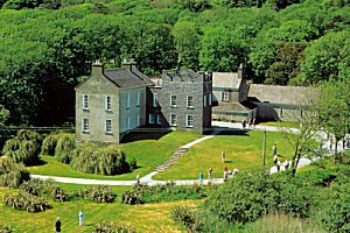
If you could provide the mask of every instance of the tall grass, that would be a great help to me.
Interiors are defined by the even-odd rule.
[[[64,163],[69,164],[71,160],[71,154],[75,147],[75,144],[74,135],[67,134],[63,134],[59,136],[55,150],[55,159],[60,162]]]

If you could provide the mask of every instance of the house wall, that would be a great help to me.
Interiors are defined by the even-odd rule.
[[[280,106],[265,104],[259,104],[258,107],[258,117],[264,120],[286,121],[296,122],[297,121],[302,117],[306,116],[309,112],[309,111],[300,107],[292,106]]]
[[[120,90],[120,103],[119,108],[120,116],[119,121],[120,129],[120,133],[123,133],[127,131],[138,127],[139,126],[145,125],[146,121],[146,87],[138,87],[125,89]],[[140,104],[137,103],[137,93],[140,93]],[[128,98],[130,98],[130,107],[127,106]],[[140,117],[140,125],[138,125],[138,114]],[[131,124],[128,126],[128,118]]]
[[[119,90],[112,82],[110,82],[107,78],[103,77],[100,73],[96,72],[93,76],[84,83],[76,88],[76,141],[98,141],[119,143]],[[82,133],[82,123],[84,118],[89,120],[90,133]],[[105,120],[112,120],[112,134],[105,134]],[[89,95],[89,110],[83,110],[83,95]],[[105,111],[105,100],[106,96],[111,96],[111,111]]]

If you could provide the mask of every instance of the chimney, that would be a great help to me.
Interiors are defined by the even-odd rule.
[[[98,58],[97,60],[93,61],[92,65],[92,69],[91,74],[92,76],[96,76],[103,75],[104,71],[104,64],[101,62],[100,61]]]
[[[136,69],[137,69],[137,63],[133,58],[128,60],[126,59],[124,59],[121,65],[121,68],[126,70],[133,71]]]

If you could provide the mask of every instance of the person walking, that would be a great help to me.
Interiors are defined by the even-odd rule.
[[[275,153],[273,160],[274,164],[277,165],[278,157],[277,153],[276,155]]]
[[[203,173],[202,171],[199,175],[199,179],[200,185],[203,185],[204,177]]]
[[[79,217],[79,226],[84,226],[84,214],[83,210],[80,210],[78,215]]]
[[[224,178],[223,176],[225,182],[227,179],[227,173],[228,169],[225,165],[224,170]]]
[[[225,153],[223,149],[221,153],[222,162],[225,163]]]
[[[289,161],[287,158],[284,163],[285,169],[287,171],[289,167]]]
[[[213,169],[211,168],[209,168],[208,171],[208,180],[211,181],[212,177],[212,173]]]
[[[59,217],[57,217],[56,220],[55,225],[55,229],[56,233],[61,233],[61,222]]]
[[[252,128],[255,128],[256,118],[254,116],[252,123]]]
[[[137,174],[136,179],[136,183],[139,184],[140,184],[140,174]]]
[[[273,155],[277,155],[277,145],[275,144],[273,144],[272,151]]]
[[[279,158],[277,161],[277,166],[276,164],[277,168],[277,171],[280,171],[280,166],[281,164]]]
[[[246,125],[246,120],[244,118],[242,121],[242,128],[245,129]]]

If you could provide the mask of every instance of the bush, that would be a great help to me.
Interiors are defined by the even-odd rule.
[[[21,184],[20,188],[24,191],[28,193],[36,196],[43,192],[43,181],[39,179],[32,179],[30,180],[25,182]]]
[[[94,231],[93,229],[93,233],[136,233],[135,229],[132,227],[121,225],[114,225],[111,221],[111,223],[102,222],[96,225]]]
[[[4,225],[1,227],[0,228],[0,233],[12,233],[13,231],[10,226]]]
[[[74,151],[75,145],[74,137],[73,135],[63,134],[59,136],[55,150],[55,159],[60,162],[64,163],[69,164],[71,160],[71,156],[73,149]]]
[[[198,218],[197,212],[194,211],[186,207],[184,207],[176,206],[173,211],[172,214],[172,218],[175,222],[176,223],[180,224],[188,229],[188,232],[203,232],[202,230],[203,226],[203,222]]]
[[[134,191],[127,191],[123,193],[122,198],[122,203],[124,204],[133,205],[137,204],[141,204],[145,203],[143,202],[141,193]]]
[[[33,164],[37,163],[39,159],[38,156],[40,148],[41,142],[41,136],[34,131],[26,130],[19,130],[14,138],[9,140],[5,142],[5,145],[3,149],[3,154],[11,159],[14,163],[23,163],[27,165]]]
[[[4,204],[10,206],[14,209],[19,210],[25,210],[32,213],[38,212],[42,212],[49,208],[50,206],[49,202],[47,201],[32,195],[28,194],[29,193],[19,192],[21,193],[11,194],[5,195],[4,200]]]
[[[71,166],[79,171],[86,173],[91,173],[103,175],[113,175],[125,173],[130,171],[130,167],[126,160],[124,152],[117,148],[112,146],[106,147],[97,147],[91,144],[82,144],[72,153],[72,157]]]
[[[77,197],[82,197],[82,198],[91,200],[98,203],[110,203],[114,201],[117,195],[111,192],[108,186],[98,186],[89,189],[85,189],[82,191],[78,191],[76,194]]]
[[[55,134],[49,134],[44,140],[42,144],[41,150],[41,154],[45,155],[49,155],[54,156],[55,154],[55,148],[56,148],[59,135]]]
[[[30,180],[30,176],[29,172],[25,169],[23,165],[14,163],[9,160],[4,158],[0,158],[0,185],[3,186],[14,187],[18,187],[23,183]]]

